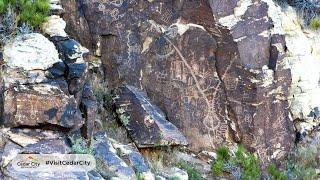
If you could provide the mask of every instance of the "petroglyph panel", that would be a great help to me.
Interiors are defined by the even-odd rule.
[[[143,78],[148,94],[165,109],[169,119],[183,131],[187,138],[194,142],[196,138],[198,143],[192,144],[193,148],[198,149],[204,149],[209,147],[212,149],[227,141],[228,125],[225,118],[225,98],[221,82],[217,76],[215,76],[216,71],[214,61],[209,61],[214,55],[216,46],[215,41],[208,33],[200,28],[189,28],[182,36],[178,35],[173,38],[166,33],[164,33],[151,44],[149,51],[145,53],[144,59],[147,61],[146,66],[151,66],[152,71],[148,71]],[[193,131],[190,131],[189,127],[194,127]]]
[[[260,1],[252,4],[246,8],[241,20],[231,30],[216,25],[219,18],[233,14],[238,1],[216,0],[212,1],[200,0],[178,1],[165,0],[159,1],[148,1],[126,0],[114,2],[103,0],[85,1],[84,10],[93,35],[100,35],[109,40],[101,46],[104,51],[102,58],[107,73],[112,74],[106,78],[115,76],[110,82],[119,82],[135,86],[147,91],[147,95],[164,111],[170,121],[180,128],[187,137],[193,150],[212,149],[222,143],[228,143],[227,135],[229,130],[226,119],[230,120],[236,126],[234,130],[239,141],[252,151],[256,151],[263,160],[269,161],[268,157],[278,150],[288,152],[293,143],[292,132],[292,124],[287,113],[288,103],[284,100],[278,100],[274,99],[277,95],[283,97],[287,95],[290,78],[290,72],[286,73],[278,65],[274,72],[275,76],[272,83],[263,88],[259,73],[264,65],[268,66],[270,59],[270,46],[272,37],[260,37],[260,32],[269,31],[273,26],[267,13],[268,7],[266,3]],[[198,28],[185,28],[187,24],[197,24]],[[273,94],[275,89],[282,89],[283,93]],[[270,143],[280,144],[279,147],[272,147]],[[99,10],[98,4],[103,4],[104,9]],[[229,112],[230,116],[225,115],[227,105]],[[277,43],[282,39],[279,35]],[[112,10],[118,9],[118,14]],[[273,61],[280,62],[281,58]],[[247,40],[240,38],[246,36]]]

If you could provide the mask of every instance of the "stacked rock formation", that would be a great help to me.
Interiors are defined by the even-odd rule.
[[[3,174],[3,178],[20,179],[28,179],[37,177],[54,178],[84,178],[89,176],[85,173],[76,173],[70,172],[66,173],[56,172],[47,173],[35,172],[26,173],[22,172],[16,172],[12,167],[11,160],[19,153],[25,153],[48,154],[56,153],[65,154],[72,153],[71,145],[66,138],[69,133],[82,133],[83,137],[88,138],[92,137],[93,124],[95,120],[96,110],[95,99],[92,93],[91,87],[87,81],[87,62],[85,61],[86,55],[89,51],[67,35],[64,31],[66,23],[57,15],[61,14],[62,6],[57,2],[52,2],[52,15],[43,27],[44,35],[37,33],[26,34],[20,35],[5,45],[3,51],[3,59],[4,63],[1,76],[1,124],[5,127],[1,129],[1,151],[2,155],[1,164],[1,171]]]

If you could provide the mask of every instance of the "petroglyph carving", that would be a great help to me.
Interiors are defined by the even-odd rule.
[[[166,81],[166,78],[168,75],[166,71],[167,70],[162,70],[164,71],[156,72],[156,78],[157,82],[162,83]]]
[[[115,20],[117,20],[118,19],[119,11],[117,8],[114,9],[110,11],[110,16]]]
[[[134,6],[138,4],[139,3],[135,0],[130,0],[130,2],[129,3]]]
[[[105,5],[101,3],[98,5],[99,12],[100,11],[104,11],[105,9]]]
[[[238,80],[237,78],[233,78],[228,76],[224,78],[224,82],[225,86],[227,89],[228,90],[232,90],[230,91],[235,90],[236,90],[238,84]]]
[[[163,9],[161,14],[161,18],[160,18],[163,22],[167,23],[171,23],[170,22],[173,16],[173,12],[166,9]]]
[[[123,0],[111,0],[107,3],[113,5],[117,7],[121,7],[123,3]]]

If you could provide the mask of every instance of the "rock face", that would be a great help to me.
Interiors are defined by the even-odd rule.
[[[146,92],[152,101],[162,109],[170,121],[179,128],[189,141],[192,150],[212,150],[222,144],[229,144],[235,142],[243,143],[247,148],[258,153],[263,161],[268,162],[272,159],[282,159],[294,144],[293,122],[290,120],[288,99],[291,76],[290,69],[284,65],[284,60],[286,45],[284,34],[279,32],[279,25],[274,17],[276,6],[272,1],[266,0],[253,1],[249,0],[237,1],[222,0],[216,1],[167,1],[163,2],[153,1],[121,1],[113,2],[98,0],[93,1],[85,0],[76,3],[62,2],[63,7],[78,6],[78,11],[73,13],[67,20],[74,25],[76,17],[82,17],[82,25],[74,30],[68,31],[82,35],[91,34],[91,39],[79,39],[85,44],[93,44],[92,48],[101,56],[109,86],[116,87],[124,83],[134,86]]]
[[[217,46],[216,41],[202,26],[191,24],[176,23],[172,25],[163,33],[160,31],[159,37],[149,44],[144,50],[143,56],[146,61],[142,81],[150,97],[156,102],[161,104],[168,116],[168,119],[178,126],[188,138],[193,148],[198,149],[204,149],[207,147],[214,147],[227,141],[229,128],[226,116],[226,105],[223,103],[227,100],[223,89],[223,85],[218,76],[215,65],[215,55]]]
[[[67,20],[68,25],[66,28],[66,30],[69,34],[71,37],[75,38],[80,41],[82,45],[92,50],[92,45],[91,40],[92,42],[92,37],[90,33],[88,24],[83,11],[83,6],[80,1],[76,0],[61,0],[61,5],[62,3],[64,10],[65,8],[65,12],[63,15],[63,19]]]
[[[230,107],[229,112],[236,120],[239,129],[242,142],[256,151],[264,162],[273,159],[280,159],[285,157],[287,152],[292,148],[294,139],[293,124],[290,119],[289,110],[289,105],[287,100],[289,88],[291,81],[290,69],[283,65],[284,59],[285,42],[284,36],[277,31],[278,26],[273,28],[272,19],[269,15],[272,9],[275,5],[272,1],[255,3],[248,1],[240,1],[234,8],[234,10],[226,14],[220,14],[220,9],[215,9],[215,4],[212,0],[211,5],[213,12],[219,23],[227,28],[223,32],[229,32],[232,37],[222,37],[223,41],[217,52],[217,62],[218,72],[221,78],[224,83]],[[257,21],[252,21],[252,17],[256,17]]]
[[[189,140],[193,149],[198,150],[216,147],[223,143],[232,141],[229,135],[229,127],[226,116],[226,98],[223,87],[215,68],[215,54],[217,46],[217,40],[201,25],[208,24],[213,31],[217,30],[210,24],[215,24],[208,2],[177,4],[164,3],[166,11],[161,14],[160,3],[156,2],[152,3],[132,1],[120,4],[85,1],[80,5],[84,13],[94,40],[92,42],[101,54],[109,85],[115,87],[123,80],[129,84],[144,89],[152,100],[163,109],[169,120],[182,130]],[[194,19],[188,20],[193,7],[197,7],[194,13],[205,12],[206,22],[198,16]],[[180,14],[184,19],[178,22],[179,15],[175,8],[182,9],[182,5],[186,10]],[[144,7],[145,11],[135,11],[129,10],[139,6]],[[112,26],[112,22],[117,25]],[[197,47],[197,51],[192,50]],[[196,35],[200,37],[195,39]]]
[[[278,13],[278,17],[283,25],[282,30],[286,37],[287,51],[285,59],[285,65],[291,70],[292,80],[289,99],[290,105],[290,110],[298,131],[301,135],[305,135],[311,132],[315,127],[319,125],[320,91],[319,81],[320,77],[319,64],[320,53],[319,38],[319,32],[301,28],[299,24],[299,17],[293,8],[289,8],[284,11]]]
[[[119,99],[116,100],[116,105],[120,114],[120,118],[126,118],[129,122],[123,122],[129,133],[129,134],[134,141],[137,146],[141,148],[146,147],[150,147],[168,145],[187,145],[187,141],[186,139],[173,124],[167,121],[164,114],[158,107],[154,106],[147,96],[143,92],[136,88],[131,86],[126,86],[119,89]]]

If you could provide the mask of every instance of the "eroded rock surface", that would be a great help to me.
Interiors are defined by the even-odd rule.
[[[87,65],[83,58],[88,51],[77,42],[67,37],[60,37],[58,42],[56,41],[51,42],[41,34],[34,33],[20,36],[4,47],[5,51],[5,64],[2,77],[3,81],[2,90],[3,101],[2,106],[3,107],[2,124],[8,127],[29,126],[56,125],[64,128],[76,130],[81,128],[85,122],[80,109],[80,104],[82,97],[82,92],[87,76]],[[95,107],[91,106],[88,110]],[[56,49],[54,42],[58,48]]]
[[[135,143],[139,148],[148,147],[162,146],[167,145],[187,145],[187,141],[186,139],[173,124],[166,120],[164,113],[156,106],[155,107],[145,93],[136,88],[132,86],[126,86],[119,89],[119,97],[116,101],[116,105],[118,109],[118,113],[120,114],[120,120],[124,121],[126,120],[128,122],[123,122],[129,133]]]

